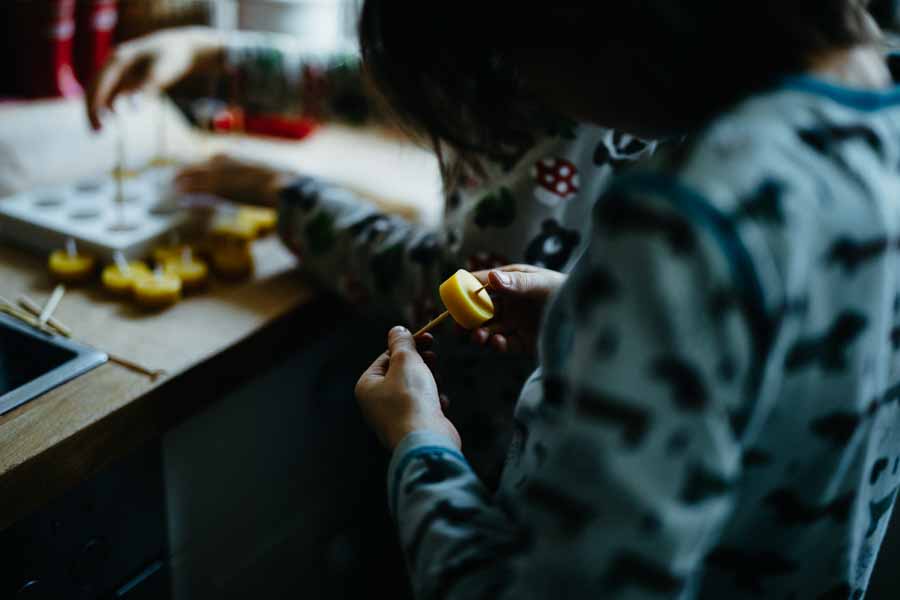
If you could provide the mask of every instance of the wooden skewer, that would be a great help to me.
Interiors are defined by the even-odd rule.
[[[48,321],[52,316],[65,294],[65,286],[61,284],[58,284],[53,291],[51,296],[39,314],[38,319],[39,324],[43,327],[47,325]]]
[[[127,369],[146,376],[153,380],[165,374],[165,371],[160,369],[149,369],[133,361],[106,352],[109,361]],[[19,303],[30,315],[25,316],[38,315],[41,313],[41,308],[35,301],[26,296],[19,297]],[[65,337],[71,337],[71,330],[55,318],[49,318],[46,324]],[[32,319],[36,325],[39,321]],[[5,307],[0,306],[0,311]]]
[[[0,302],[0,312],[7,314],[21,321],[34,328],[44,332],[52,334],[52,331],[45,327],[41,327],[37,319],[37,318],[26,312],[20,310],[4,299]]]
[[[449,311],[445,311],[440,315],[432,320],[423,327],[413,334],[414,339],[415,338],[421,335],[430,331],[435,327],[445,320],[450,315]]]
[[[444,311],[442,314],[432,320],[415,333],[413,335],[414,339],[418,336],[428,332],[445,320],[450,315],[449,311]],[[471,293],[476,296],[489,287],[486,285]]]
[[[150,369],[127,359],[107,353],[109,361],[125,368],[146,376],[153,380],[154,380],[161,376],[165,375],[165,371],[160,369]]]
[[[41,308],[34,300],[27,296],[23,295],[18,298],[18,305],[23,309],[32,315],[39,315],[41,312]],[[71,330],[54,317],[51,316],[48,320],[46,324],[58,334],[68,338],[72,336]]]

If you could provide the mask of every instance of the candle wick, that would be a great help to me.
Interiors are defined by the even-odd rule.
[[[117,251],[114,255],[114,260],[119,270],[123,275],[128,276],[131,274],[131,268],[121,251]]]
[[[77,257],[77,246],[75,240],[72,238],[68,238],[66,242],[66,250],[68,257],[73,259]]]

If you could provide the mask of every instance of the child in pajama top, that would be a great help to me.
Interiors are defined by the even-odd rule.
[[[275,170],[220,157],[204,165],[188,167],[178,180],[186,192],[205,192],[252,203],[261,201],[280,207],[279,229],[283,240],[301,259],[301,269],[321,285],[369,311],[395,317],[415,328],[442,312],[437,290],[442,281],[459,268],[477,270],[516,262],[536,265],[567,272],[585,247],[592,204],[613,173],[650,154],[655,145],[628,134],[545,115],[513,155],[482,161],[478,173],[464,168],[448,183],[443,219],[435,230],[383,213],[348,190],[312,177],[283,174]],[[357,53],[311,50],[300,41],[284,35],[236,32],[223,37],[208,30],[193,28],[160,33],[121,47],[88,97],[91,120],[99,125],[99,108],[111,106],[116,86],[108,81],[133,82],[118,92],[151,87],[165,88],[188,74],[168,64],[180,55],[190,66],[190,74],[215,72],[228,99],[254,114],[313,115],[322,121],[359,124],[388,122],[364,84]],[[511,434],[511,411],[523,383],[534,367],[534,356],[517,352],[500,356],[448,336],[442,342],[443,363],[454,420],[471,433],[468,450],[475,466],[489,481],[497,481]],[[149,56],[151,79],[136,83],[127,75],[135,66],[147,62]],[[487,361],[495,375],[485,380],[478,376]]]
[[[849,0],[759,2],[741,11],[739,28],[732,27],[735,7],[714,1],[564,4],[521,21],[503,37],[496,33],[506,14],[485,9],[457,55],[451,16],[421,16],[414,31],[399,29],[399,9],[386,0],[367,0],[362,25],[363,52],[380,85],[408,119],[451,144],[490,151],[509,143],[530,103],[546,103],[571,116],[618,128],[643,122],[650,134],[688,135],[684,144],[664,149],[640,168],[614,181],[593,207],[589,245],[568,276],[517,267],[480,272],[500,307],[490,333],[533,340],[538,307],[547,304],[540,331],[540,367],[526,383],[515,410],[518,430],[497,494],[490,493],[470,468],[458,433],[437,402],[438,387],[418,351],[428,349],[429,336],[415,341],[403,327],[391,329],[387,351],[361,376],[356,392],[363,412],[393,455],[386,483],[417,598],[752,598],[840,600],[862,599],[900,486],[900,87],[894,87],[877,43],[879,33],[859,3]],[[728,56],[730,69],[712,77],[703,56],[725,47],[749,50]],[[512,116],[505,123],[470,90],[490,88]],[[415,47],[421,57],[399,73],[390,67]],[[644,111],[648,97],[669,111]],[[460,70],[446,74],[451,55]]]

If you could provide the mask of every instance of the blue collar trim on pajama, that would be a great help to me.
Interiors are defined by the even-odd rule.
[[[804,92],[829,98],[841,104],[863,111],[876,111],[891,107],[900,105],[900,85],[880,90],[852,89],[814,77],[801,75],[802,76],[790,76],[783,79],[780,88]]]

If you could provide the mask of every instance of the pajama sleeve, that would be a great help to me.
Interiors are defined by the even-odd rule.
[[[279,223],[280,234],[285,243],[300,259],[302,270],[322,287],[355,304],[366,304],[370,312],[396,317],[400,312],[406,320],[426,318],[412,313],[411,308],[415,301],[431,305],[423,308],[432,318],[437,314],[435,305],[438,286],[453,270],[457,262],[440,232],[410,222],[400,217],[383,214],[369,203],[342,187],[314,178],[300,176],[282,190]]]
[[[396,518],[417,598],[635,598],[660,599],[689,597],[733,507],[733,492],[741,473],[741,426],[753,390],[759,346],[753,340],[750,314],[757,310],[758,290],[742,244],[728,222],[699,197],[682,193],[672,184],[648,188],[616,186],[596,205],[592,242],[545,316],[540,374],[532,382],[542,393],[534,404],[520,400],[518,415],[523,424],[519,469],[525,474],[491,498],[458,452],[437,436],[420,432],[407,436],[393,453],[388,482],[389,504]]]
[[[323,51],[311,48],[291,36],[279,34],[238,32],[231,35],[226,45],[225,68],[227,77],[225,93],[229,100],[243,107],[250,113],[287,116],[310,116],[322,121],[335,121],[358,125],[380,120],[375,101],[364,83],[358,51],[350,50]]]

